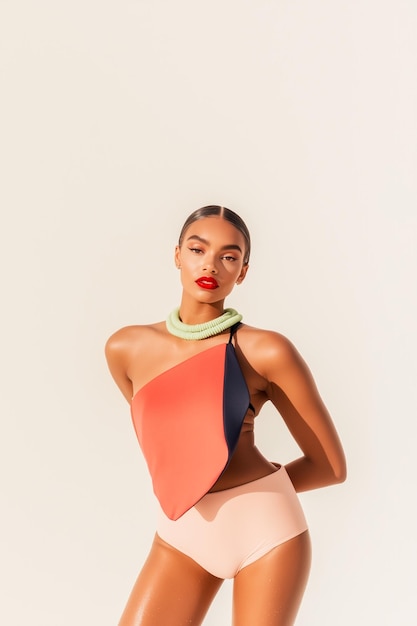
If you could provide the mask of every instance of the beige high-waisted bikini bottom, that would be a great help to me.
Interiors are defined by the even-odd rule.
[[[277,471],[264,477],[239,486],[221,491],[208,493],[193,507],[175,521],[171,520],[160,509],[157,533],[164,541],[191,558],[207,571],[220,578],[233,578],[240,570],[263,556],[275,547],[307,530],[307,524],[297,494],[285,469],[282,465]]]

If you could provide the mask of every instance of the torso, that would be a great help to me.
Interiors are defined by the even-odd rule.
[[[276,471],[276,467],[263,456],[255,446],[253,428],[255,417],[264,403],[269,399],[266,393],[267,381],[251,366],[250,349],[253,342],[253,329],[242,325],[238,330],[233,340],[238,360],[250,394],[250,401],[255,410],[255,415],[251,407],[247,412],[238,443],[230,463],[210,491],[219,491],[252,481]],[[185,341],[172,336],[166,331],[165,322],[148,326],[130,327],[130,338],[127,359],[127,375],[132,382],[133,396],[148,383],[168,370],[211,347],[229,342],[229,331],[202,341]]]

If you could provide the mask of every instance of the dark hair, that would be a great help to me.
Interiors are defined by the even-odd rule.
[[[244,265],[248,264],[250,255],[251,245],[250,233],[246,225],[240,216],[228,208],[216,205],[209,205],[196,210],[188,216],[181,230],[178,245],[181,246],[185,232],[191,224],[200,219],[212,216],[218,216],[229,222],[242,233],[245,241],[245,245],[246,249],[244,257]]]

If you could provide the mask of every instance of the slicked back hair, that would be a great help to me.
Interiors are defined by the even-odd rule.
[[[216,205],[209,205],[196,210],[188,216],[182,228],[180,233],[178,245],[182,245],[184,235],[189,226],[196,221],[203,218],[213,216],[218,216],[232,224],[236,229],[240,231],[244,238],[245,244],[244,264],[247,265],[249,261],[251,245],[250,233],[245,223],[239,215],[228,208]]]

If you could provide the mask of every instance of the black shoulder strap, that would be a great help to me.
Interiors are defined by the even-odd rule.
[[[241,324],[241,322],[239,321],[230,328],[229,344],[232,343],[232,340],[239,327]]]
[[[241,324],[241,322],[238,322],[232,326],[230,330],[230,335],[228,344],[232,344],[232,340],[237,331]],[[248,408],[252,410],[255,415],[255,409],[253,405],[249,402]],[[237,358],[235,355],[236,362],[238,365],[239,371],[241,372],[240,366],[237,360]],[[234,354],[236,353],[233,350]]]

